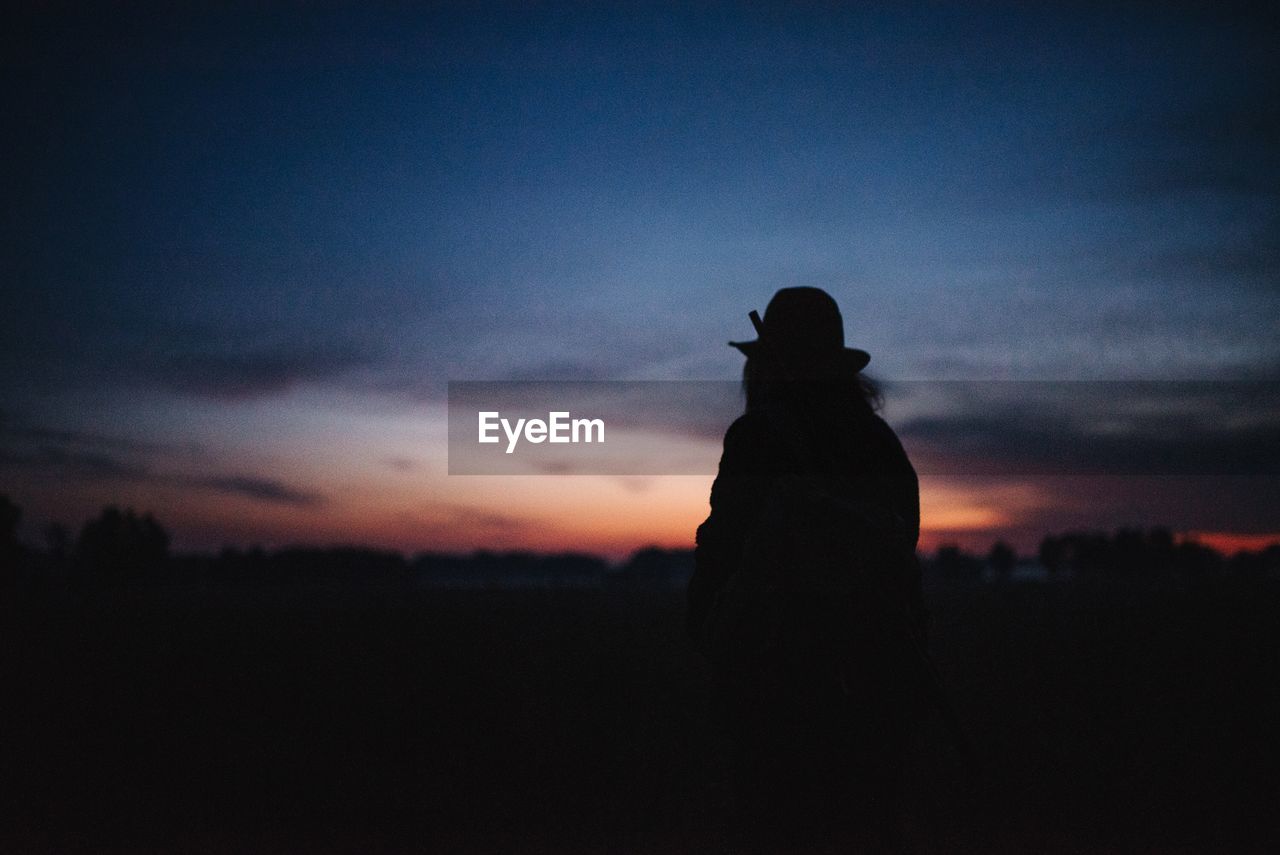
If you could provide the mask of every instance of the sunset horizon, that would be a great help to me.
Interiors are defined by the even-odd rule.
[[[697,475],[450,475],[447,387],[456,381],[740,381],[742,356],[725,343],[751,337],[747,315],[787,285],[821,286],[841,305],[847,342],[872,354],[868,374],[885,385],[885,414],[921,473],[924,543],[1012,541],[1024,553],[1052,531],[1163,525],[1230,549],[1280,535],[1279,447],[1276,129],[1269,45],[1240,16],[1189,11],[1169,16],[1016,8],[985,16],[874,5],[821,13],[761,6],[733,15],[712,11],[468,14],[446,5],[426,11],[315,10],[302,22],[287,12],[26,12],[7,65],[16,121],[32,132],[9,139],[5,172],[11,198],[0,415],[0,487],[25,509],[22,538],[37,548],[49,523],[76,528],[106,505],[132,506],[164,520],[179,550],[344,542],[411,551],[495,548],[620,553],[649,544],[687,546],[703,517],[722,434],[741,408],[687,406],[671,423],[648,425],[656,451],[697,461]],[[1081,399],[1040,400],[1041,384],[1081,384]],[[978,383],[962,394],[920,394],[926,383]]]

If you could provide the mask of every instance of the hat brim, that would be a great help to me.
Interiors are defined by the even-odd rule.
[[[846,362],[851,371],[862,371],[869,363],[871,358],[869,353],[861,349],[845,347],[833,352],[836,357]],[[737,349],[749,358],[759,354],[761,343],[759,339],[737,342],[731,341],[727,343]]]

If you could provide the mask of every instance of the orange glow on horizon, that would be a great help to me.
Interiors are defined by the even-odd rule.
[[[1226,555],[1231,555],[1241,552],[1257,552],[1273,545],[1280,545],[1280,532],[1265,533],[1204,532],[1196,531],[1186,533],[1186,539],[1200,543]]]
[[[351,543],[398,550],[409,554],[425,551],[454,552],[524,550],[539,552],[590,552],[620,558],[642,547],[692,548],[697,526],[707,517],[710,476],[617,477],[603,476],[464,476],[433,483],[348,483],[342,502],[315,509],[278,509],[270,515],[259,514],[246,526],[243,510],[218,501],[201,502],[192,514],[171,520],[179,532],[194,534],[193,542],[208,542],[212,531],[235,531],[235,540],[275,545],[290,543]],[[1035,505],[1036,494],[1019,485],[972,487],[964,484],[926,483],[922,490],[922,549],[931,549],[944,542],[959,542],[967,548],[985,549],[1006,529],[1017,525],[1020,509]]]

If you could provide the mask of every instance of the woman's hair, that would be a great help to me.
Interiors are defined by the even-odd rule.
[[[801,404],[819,411],[836,412],[848,408],[857,416],[871,415],[883,405],[883,396],[878,384],[861,372],[851,371],[837,360],[825,359],[814,361],[795,360],[784,368],[768,357],[757,356],[747,359],[744,365],[742,386],[748,411],[778,400]]]

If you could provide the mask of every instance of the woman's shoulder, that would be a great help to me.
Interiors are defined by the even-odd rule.
[[[869,431],[873,441],[881,450],[886,464],[893,468],[904,466],[910,467],[910,463],[905,450],[897,434],[889,424],[878,414],[872,413],[868,419]]]
[[[724,445],[726,452],[733,450],[754,450],[770,445],[773,431],[770,421],[762,412],[753,410],[745,413],[733,421],[725,432]]]
[[[774,471],[781,464],[783,455],[778,438],[778,427],[764,410],[751,410],[738,417],[729,427],[725,433],[721,463],[721,474],[727,471],[743,474],[764,474]]]
[[[884,418],[877,413],[871,413],[868,418],[868,422],[874,435],[878,438],[894,445],[900,446],[900,442],[896,433]]]

